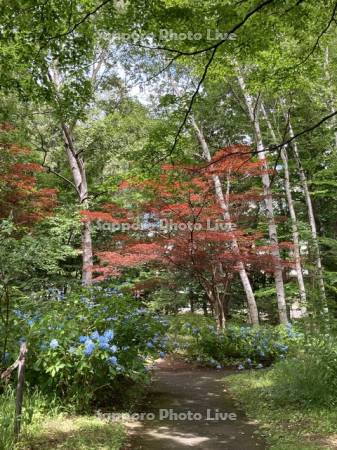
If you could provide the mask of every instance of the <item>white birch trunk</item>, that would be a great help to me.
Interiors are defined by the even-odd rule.
[[[294,204],[292,196],[287,151],[286,147],[282,147],[281,152],[281,158],[283,163],[284,173],[284,186],[286,194],[289,212],[291,220],[293,244],[294,244],[294,255],[296,271],[297,280],[299,288],[299,296],[302,307],[306,305],[306,294],[301,261],[300,248],[300,241],[298,229],[297,220]],[[261,103],[261,110],[268,126],[271,136],[275,144],[277,142],[277,138],[267,113],[262,102]]]
[[[88,209],[88,191],[85,167],[84,162],[80,155],[77,154],[71,132],[65,124],[62,124],[63,136],[68,158],[74,181],[81,205],[83,205],[83,209]],[[92,275],[93,253],[92,246],[91,227],[90,222],[85,221],[83,225],[82,234],[82,285],[90,285],[92,282]]]
[[[303,190],[308,212],[308,217],[311,230],[311,235],[313,243],[315,254],[315,262],[317,269],[318,280],[319,288],[321,296],[324,301],[326,300],[322,265],[318,240],[316,223],[314,214],[310,192],[306,175],[301,163],[299,152],[296,140],[292,140],[292,145],[293,153]],[[288,122],[289,133],[290,137],[294,137],[294,132],[290,120]]]
[[[243,263],[240,259],[240,250],[234,234],[229,244],[235,255],[238,255],[238,263],[240,277],[245,293],[247,301],[251,323],[254,325],[259,325],[259,320],[258,311],[253,291],[245,268]],[[229,209],[224,196],[220,178],[215,173],[212,177],[213,182],[217,199],[222,211],[225,223],[229,232],[233,231],[233,223],[232,225]],[[202,158],[208,162],[211,162],[211,155],[206,141],[203,134],[197,125],[193,117],[192,118],[192,125],[195,131],[202,150]]]
[[[242,91],[250,120],[254,131],[258,157],[263,164],[262,182],[264,191],[266,212],[268,221],[269,238],[271,247],[272,248],[271,253],[275,260],[273,268],[276,290],[278,309],[280,323],[284,324],[288,324],[288,319],[285,294],[281,261],[278,242],[277,229],[274,217],[274,210],[270,182],[270,178],[268,172],[268,164],[266,158],[258,116],[258,108],[254,107],[252,98],[247,92],[244,80],[239,70],[238,69],[237,77],[239,85]]]

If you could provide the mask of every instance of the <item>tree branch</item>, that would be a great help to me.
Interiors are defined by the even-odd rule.
[[[42,152],[43,150],[44,155],[42,163],[42,167],[46,168],[48,173],[51,173],[55,175],[64,181],[69,184],[75,189],[76,193],[78,193],[78,191],[74,183],[73,182],[54,170],[49,166],[46,163],[46,162],[48,151],[45,147],[44,140],[42,134],[38,132],[40,137],[41,147]]]
[[[99,4],[96,8],[86,13],[79,21],[74,24],[66,31],[62,33],[57,34],[48,38],[46,42],[49,42],[54,39],[58,39],[59,38],[64,37],[72,33],[82,24],[91,16],[96,14],[99,10],[107,4],[111,2],[113,0],[104,0],[103,2]]]

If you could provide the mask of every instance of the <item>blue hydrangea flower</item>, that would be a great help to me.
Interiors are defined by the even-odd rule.
[[[68,351],[71,355],[72,354],[76,351],[76,348],[73,346],[72,346],[70,347],[69,347]]]
[[[110,350],[112,353],[116,353],[118,349],[116,345],[112,345],[110,348]]]
[[[99,348],[105,350],[109,349],[109,343],[107,342],[102,341],[100,342],[99,343]]]
[[[103,335],[108,341],[112,340],[114,337],[114,333],[112,329],[109,329],[105,331]]]
[[[90,356],[93,352],[95,348],[95,344],[92,340],[88,339],[85,343],[85,346],[84,353],[86,356]]]
[[[116,356],[112,356],[108,358],[108,363],[112,365],[116,365],[118,361]]]
[[[50,342],[49,346],[51,347],[49,348],[56,349],[59,345],[58,340],[56,339],[52,339]]]
[[[117,318],[113,316],[114,317],[110,317],[106,318],[106,321],[113,321],[117,320]]]
[[[149,342],[147,342],[146,346],[149,348],[153,348],[154,345],[153,344],[150,340]]]
[[[219,363],[216,367],[216,369],[220,370],[221,368],[222,370],[222,367]]]
[[[164,359],[166,355],[164,351],[163,353],[162,350],[159,354],[160,358]]]
[[[100,336],[97,330],[93,332],[92,332],[90,336],[92,338],[90,339],[97,340],[98,340]]]
[[[239,364],[238,369],[239,370],[244,370],[244,366],[241,364]]]
[[[288,346],[283,344],[276,343],[275,346],[280,352],[287,352],[288,350]]]
[[[102,335],[100,335],[98,339],[99,342],[102,343],[108,343],[109,341],[109,340],[106,336]]]
[[[263,367],[263,365],[261,363],[257,365],[257,369],[262,369]]]
[[[88,336],[81,335],[79,338],[79,342],[81,343],[85,343],[89,338]]]

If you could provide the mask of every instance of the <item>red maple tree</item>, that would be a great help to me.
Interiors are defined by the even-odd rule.
[[[51,188],[39,188],[37,178],[39,173],[45,170],[40,164],[29,161],[30,155],[30,149],[26,147],[10,142],[6,142],[6,137],[4,137],[3,142],[0,142],[1,159],[0,172],[0,219],[11,217],[16,224],[29,226],[38,221],[51,214],[57,202],[57,189]],[[0,128],[0,135],[14,129],[10,124],[2,124]]]
[[[272,254],[272,248],[264,238],[263,234],[250,226],[256,221],[256,210],[264,198],[261,190],[254,187],[244,190],[240,188],[244,179],[248,182],[254,177],[260,177],[264,167],[262,163],[253,159],[250,148],[243,146],[232,146],[220,150],[213,157],[211,163],[194,165],[163,166],[159,179],[139,182],[123,183],[122,189],[142,189],[149,201],[143,203],[141,209],[140,229],[116,234],[107,249],[99,249],[96,254],[101,263],[93,269],[98,275],[97,279],[119,274],[123,269],[143,264],[154,264],[186,272],[203,286],[210,302],[216,310],[220,308],[226,313],[228,307],[227,292],[231,282],[236,275],[239,261],[243,262],[247,271],[257,271],[272,272],[276,263],[285,267],[291,265],[291,261],[276,261]],[[124,219],[131,223],[136,217],[136,213],[110,204],[110,212],[105,208],[100,212],[86,213],[86,220],[107,220],[113,223],[122,223]],[[225,193],[225,200],[230,213],[230,220],[223,215],[223,211],[214,192],[213,175],[220,177]],[[233,251],[232,243],[234,238],[238,245],[240,258],[238,261],[238,253]],[[289,247],[289,243],[284,243],[285,248]]]

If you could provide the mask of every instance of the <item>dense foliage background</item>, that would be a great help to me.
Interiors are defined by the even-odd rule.
[[[1,3],[0,106],[0,372],[9,367],[18,357],[20,342],[28,342],[26,376],[27,398],[24,412],[28,422],[51,405],[79,412],[105,407],[133,409],[150,380],[151,364],[170,353],[219,370],[229,365],[241,371],[274,367],[259,382],[274,386],[261,395],[261,401],[330,409],[335,405],[337,282],[336,206],[337,144],[336,78],[336,2],[332,0],[201,1],[179,0],[143,1],[49,0],[18,0]],[[0,420],[6,431],[2,448],[12,448],[13,376],[9,383],[2,381],[0,394],[3,404]]]

